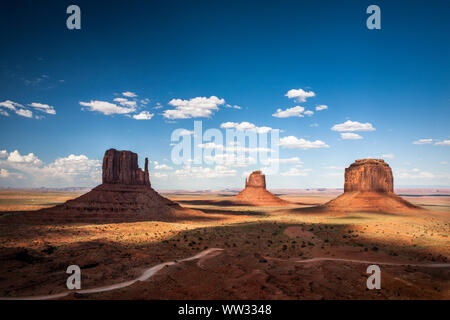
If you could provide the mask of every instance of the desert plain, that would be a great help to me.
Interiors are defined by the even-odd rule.
[[[282,207],[239,205],[229,201],[234,192],[180,192],[162,194],[184,207],[202,212],[194,219],[179,219],[172,221],[130,221],[93,219],[89,221],[40,219],[38,209],[51,207],[79,196],[82,192],[65,192],[26,190],[0,190],[0,298],[43,297],[66,292],[67,266],[74,264],[80,266],[82,289],[97,288],[136,279],[149,268],[165,262],[174,262],[163,267],[149,278],[118,289],[89,293],[71,292],[59,299],[450,299],[450,238],[450,190],[412,189],[396,190],[397,194],[424,210],[402,213],[374,212],[314,212],[307,209],[328,202],[344,190],[282,190],[273,192],[291,204]],[[366,288],[367,268],[371,264],[378,264],[381,270],[381,290],[370,290]],[[209,249],[208,253],[198,259],[181,261]]]

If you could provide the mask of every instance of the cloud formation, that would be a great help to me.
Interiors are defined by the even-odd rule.
[[[0,185],[9,186],[15,186],[42,187],[40,186],[55,187],[92,186],[99,183],[101,179],[101,169],[102,161],[89,159],[84,155],[75,155],[71,154],[66,157],[61,157],[46,165],[34,153],[30,153],[22,155],[18,150],[8,153],[5,149],[0,152],[0,169],[3,173]]]
[[[226,129],[235,129],[241,131],[254,131],[257,133],[262,134],[267,133],[273,130],[275,130],[270,127],[262,126],[264,127],[259,127],[252,123],[246,122],[237,123],[235,122],[225,122],[220,125],[221,128]]]
[[[127,114],[132,113],[136,111],[136,107],[122,107],[112,103],[104,101],[94,100],[89,101],[91,102],[79,102],[80,105],[88,108],[89,111],[93,111],[103,113],[104,115],[123,114]]]
[[[354,140],[363,139],[363,137],[358,134],[354,133],[344,132],[345,133],[340,133],[342,139],[345,140]]]
[[[431,144],[433,141],[433,139],[429,139],[428,138],[424,139],[420,139],[413,142],[413,144],[419,145],[426,144]]]
[[[138,114],[134,115],[133,114],[133,118],[139,120],[148,120],[153,119],[151,118],[155,115],[153,114],[151,114],[147,111],[143,111]]]
[[[44,112],[48,114],[55,115],[56,113],[53,106],[52,106],[45,104],[40,103],[36,103],[32,102],[34,103],[29,104],[29,106],[38,110]]]
[[[9,111],[15,112],[17,115],[28,118],[33,118],[33,110],[37,110],[44,113],[52,115],[56,114],[54,107],[47,104],[45,104],[34,102],[26,106],[16,102],[9,100],[5,100],[7,101],[0,102],[0,115],[9,116],[8,110]],[[36,120],[42,118],[42,116],[35,116]]]
[[[277,109],[276,113],[272,114],[273,117],[281,118],[296,117],[304,117],[303,113],[305,109],[304,107],[300,106],[294,106],[296,107],[289,108],[285,109],[287,110]]]
[[[334,125],[330,130],[342,132],[349,131],[375,131],[375,129],[372,125],[371,123],[361,123],[357,121],[355,121],[347,120],[346,122],[339,124]]]
[[[321,140],[309,141],[302,138],[298,138],[294,136],[288,136],[280,139],[280,146],[290,149],[294,149],[296,148],[305,150],[310,149],[327,148],[330,146]]]
[[[137,94],[133,93],[135,92],[125,91],[127,92],[122,92],[122,95],[128,97],[132,98],[137,97]]]
[[[315,95],[316,94],[312,91],[304,91],[304,90],[300,88],[301,89],[292,89],[288,91],[285,95],[286,96],[290,99],[294,98],[295,99],[299,102],[305,102],[307,98],[314,97]]]
[[[176,99],[172,99],[168,104],[176,108],[163,111],[163,116],[168,119],[185,119],[203,117],[210,117],[213,113],[213,111],[217,111],[219,109],[219,105],[223,105],[226,101],[215,96],[208,97],[199,97],[193,98],[189,100]]]
[[[450,140],[443,140],[445,141],[440,141],[435,143],[435,145],[446,146],[450,146]]]

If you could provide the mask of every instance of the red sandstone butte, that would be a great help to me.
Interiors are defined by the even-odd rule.
[[[289,202],[279,198],[270,192],[266,188],[266,184],[265,175],[260,171],[258,170],[251,173],[249,177],[245,182],[245,189],[236,195],[233,200],[239,203],[248,204],[259,206],[284,206],[289,204]]]
[[[396,213],[407,212],[419,208],[400,197],[394,193],[394,186],[392,170],[389,165],[380,159],[364,159],[358,160],[345,169],[345,175],[344,194],[320,207],[331,211],[354,212],[358,211],[363,212],[389,212]]]
[[[143,185],[150,186],[148,167],[148,158],[145,159],[145,171],[144,171],[138,167],[138,158],[137,154],[129,151],[118,151],[114,149],[110,149],[105,152],[102,169],[102,180],[103,184],[112,184],[135,185]]]
[[[55,221],[64,220],[106,222],[131,221],[155,220],[168,221],[195,218],[201,218],[202,212],[181,207],[180,205],[162,196],[151,187],[148,168],[148,158],[145,159],[145,170],[139,168],[137,154],[130,151],[121,151],[110,149],[105,152],[102,169],[102,184],[96,187],[89,192],[77,198],[52,208],[40,210]]]

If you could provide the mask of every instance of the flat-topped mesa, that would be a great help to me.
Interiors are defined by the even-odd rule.
[[[344,193],[332,200],[314,209],[329,212],[374,212],[405,213],[412,212],[423,209],[407,201],[394,193],[392,171],[389,165],[380,159],[364,159],[358,160],[345,169],[345,176]]]
[[[148,167],[148,158],[145,159],[145,170],[140,169],[138,165],[138,157],[136,153],[129,151],[119,151],[114,149],[110,149],[105,152],[102,169],[102,180],[103,184],[112,184],[135,185],[139,185],[150,186]]]
[[[266,184],[265,175],[259,170],[255,171],[253,171],[250,175],[248,179],[246,178],[245,188],[250,187],[261,188],[266,189]]]
[[[345,177],[344,192],[377,192],[381,193],[394,192],[392,171],[389,165],[381,159],[360,159],[362,160],[357,160],[347,168],[345,170]]]

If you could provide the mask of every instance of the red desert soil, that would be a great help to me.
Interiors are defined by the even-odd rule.
[[[450,299],[449,268],[436,268],[412,266],[416,264],[448,264],[450,253],[448,236],[450,224],[450,197],[439,197],[439,203],[432,197],[411,198],[411,202],[423,204],[427,210],[412,214],[360,213],[327,215],[293,213],[290,208],[282,209],[242,206],[223,207],[210,204],[230,197],[200,196],[206,205],[195,204],[195,209],[206,208],[208,220],[191,220],[171,222],[150,221],[144,222],[93,224],[89,223],[46,223],[22,222],[21,215],[0,218],[0,253],[2,261],[0,268],[0,297],[16,297],[65,293],[66,267],[75,263],[82,268],[82,290],[110,285],[138,278],[146,269],[163,263],[191,257],[209,248],[221,248],[225,250],[199,260],[181,262],[165,267],[148,280],[108,292],[71,294],[64,299],[173,299],[239,299],[244,298],[267,299]],[[405,265],[380,265],[382,272],[382,290],[369,290],[365,288],[367,264],[326,260],[303,263],[297,261],[323,257],[377,262],[404,263]],[[302,197],[286,196],[292,203],[302,203]],[[318,197],[313,200],[322,204],[328,197]],[[195,195],[190,200],[200,200]],[[298,204],[295,208],[305,207]]]
[[[330,195],[306,196],[284,195],[290,206],[256,206],[231,200],[231,196],[211,195],[174,195],[170,201],[151,188],[147,170],[138,169],[133,153],[105,154],[103,184],[89,193],[52,209],[23,213],[10,212],[0,217],[0,297],[7,298],[55,295],[63,299],[450,299],[450,241],[450,197],[409,197],[410,203],[394,194],[390,167],[379,161],[364,161],[347,169],[344,195],[330,201]],[[82,273],[82,291],[66,294],[67,267],[74,264],[80,266]],[[368,290],[366,269],[369,264],[379,264],[382,272],[382,290]],[[256,187],[266,190],[259,173]],[[155,221],[135,221],[141,218]]]

